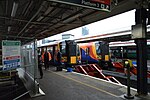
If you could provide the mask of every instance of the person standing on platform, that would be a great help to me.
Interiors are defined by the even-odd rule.
[[[62,65],[61,67],[62,63],[61,62],[62,54],[59,49],[57,55],[57,59],[58,65],[57,70],[60,71],[62,70]]]
[[[49,50],[50,55],[49,64],[50,65],[54,64],[53,63],[52,61],[53,57],[52,59],[53,55],[51,50]]]
[[[40,79],[44,78],[43,77],[42,64],[42,62],[41,55],[38,55],[38,67],[40,74]]]
[[[51,55],[47,50],[43,53],[43,57],[42,57],[44,60],[43,59],[44,63],[45,71],[48,67],[49,69],[49,62],[51,59]]]

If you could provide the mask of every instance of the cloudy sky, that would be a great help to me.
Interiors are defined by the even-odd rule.
[[[82,27],[87,27],[89,30],[89,35],[86,36],[91,36],[96,35],[105,34],[113,32],[115,32],[123,30],[131,29],[131,26],[135,24],[135,10],[133,10],[122,14],[120,14],[106,19],[99,21],[98,21],[94,23],[83,26],[69,31],[61,33],[61,34],[57,35],[55,35],[48,38],[51,40],[56,39],[56,36],[57,36],[57,39],[61,39],[62,38],[62,34],[69,34],[73,34],[75,37],[76,38],[82,37]]]

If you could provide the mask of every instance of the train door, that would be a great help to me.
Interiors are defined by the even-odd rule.
[[[100,50],[98,50],[100,55],[101,55],[101,60],[105,61],[109,61],[110,57],[109,56],[109,43],[105,41],[101,41],[103,42],[99,42],[99,46]]]
[[[66,43],[66,52],[67,60],[67,64],[72,65],[73,64],[77,64],[77,43],[75,41],[71,40],[67,40]]]

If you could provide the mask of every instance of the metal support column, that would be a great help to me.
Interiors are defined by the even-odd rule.
[[[38,51],[37,46],[37,40],[38,39],[34,40],[32,49],[34,50],[34,92],[35,94],[39,92],[39,83],[37,79],[38,79],[38,53],[37,49]],[[37,80],[37,84],[36,82]]]
[[[146,51],[146,39],[138,39],[137,41],[136,39],[137,51],[137,92],[139,95],[142,94],[147,94],[147,63],[146,54],[147,56]]]
[[[148,92],[147,87],[147,42],[146,38],[138,38],[135,41],[136,45],[137,57],[137,91],[138,95],[147,95]],[[135,15],[135,19],[136,25],[138,24],[142,24],[143,30],[144,28],[145,36],[146,37],[146,9],[144,8],[139,8],[141,9],[136,9]]]

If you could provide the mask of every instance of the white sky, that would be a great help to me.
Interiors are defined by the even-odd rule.
[[[115,32],[123,30],[131,29],[131,26],[135,24],[135,10],[134,10],[121,14],[105,19],[104,20],[98,21],[94,23],[83,26],[83,27],[87,27],[89,30],[89,35],[85,35],[87,36],[91,36],[96,35],[105,34],[113,32]],[[82,27],[80,27],[66,32],[64,32],[60,34],[49,37],[50,40],[62,39],[62,34],[72,34],[76,37],[74,38],[81,38],[82,36]]]

